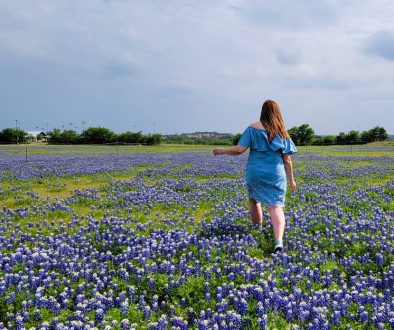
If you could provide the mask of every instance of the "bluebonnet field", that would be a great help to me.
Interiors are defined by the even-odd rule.
[[[273,240],[272,227],[267,214],[262,228],[253,228],[248,218],[243,178],[246,157],[215,157],[207,153],[153,153],[77,155],[70,154],[30,156],[27,163],[22,155],[2,155],[0,159],[0,198],[2,206],[0,213],[0,329],[213,329],[389,329],[394,327],[394,157],[343,156],[338,157],[307,153],[294,156],[295,173],[299,187],[297,192],[288,196],[286,210],[287,219],[284,254],[272,254]]]

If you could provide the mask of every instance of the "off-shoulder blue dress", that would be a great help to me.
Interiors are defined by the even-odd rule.
[[[252,127],[248,127],[243,133],[239,140],[238,145],[245,147],[249,147],[250,151],[247,163],[245,177],[247,193],[249,198],[261,203],[266,206],[274,206],[272,205],[284,206],[287,183],[282,154],[291,154],[297,152],[296,147],[291,139],[282,138],[278,135],[275,135],[274,139],[270,142],[268,138],[268,133],[265,129],[261,129]]]

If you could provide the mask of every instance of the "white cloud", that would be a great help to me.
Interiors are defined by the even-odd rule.
[[[390,31],[382,30],[384,31],[379,31],[373,34],[367,39],[365,43],[364,48],[365,53],[378,56],[391,61],[394,61],[394,32]]]
[[[243,124],[258,117],[260,102],[267,98],[275,98],[288,109],[297,108],[297,113],[289,112],[289,124],[310,121],[317,132],[326,131],[328,121],[320,119],[330,109],[332,118],[346,111],[352,115],[358,112],[366,113],[371,104],[379,104],[381,111],[388,113],[380,125],[393,125],[391,86],[394,82],[391,74],[392,62],[383,59],[392,60],[391,33],[378,31],[394,31],[394,6],[390,0],[365,1],[347,0],[306,1],[265,1],[223,0],[207,1],[187,0],[151,1],[47,0],[16,2],[0,2],[0,96],[3,108],[11,109],[10,114],[19,113],[30,121],[37,120],[28,114],[39,108],[46,118],[53,116],[53,120],[60,127],[64,112],[80,121],[82,107],[94,120],[117,130],[129,129],[125,116],[129,116],[144,130],[144,122],[151,122],[150,117],[158,116],[156,126],[164,132],[211,128],[220,131],[241,132]],[[12,122],[16,119],[2,111],[1,123]],[[354,129],[352,121],[341,123],[341,130]],[[365,121],[358,115],[363,130],[371,123],[365,114]],[[328,131],[337,131],[333,121]],[[54,117],[54,108],[61,114]],[[26,101],[19,97],[27,94]],[[393,126],[386,129],[394,133]],[[227,120],[220,120],[225,113]],[[294,106],[302,103],[303,107]]]

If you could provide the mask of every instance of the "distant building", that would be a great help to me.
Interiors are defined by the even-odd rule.
[[[210,137],[217,137],[217,138],[221,137],[225,137],[232,136],[232,134],[228,133],[219,133],[215,131],[216,132],[202,132],[186,133],[182,133],[179,135],[184,136],[197,138]]]
[[[35,142],[33,143],[41,142],[45,142],[47,141],[49,136],[44,132],[42,131],[27,131],[27,138],[29,142]]]

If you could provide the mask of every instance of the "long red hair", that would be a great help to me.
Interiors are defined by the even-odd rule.
[[[272,141],[275,135],[278,134],[280,137],[290,139],[290,137],[285,127],[281,111],[279,105],[275,101],[271,100],[266,100],[263,104],[261,112],[260,121],[265,128],[268,132],[269,141]]]

